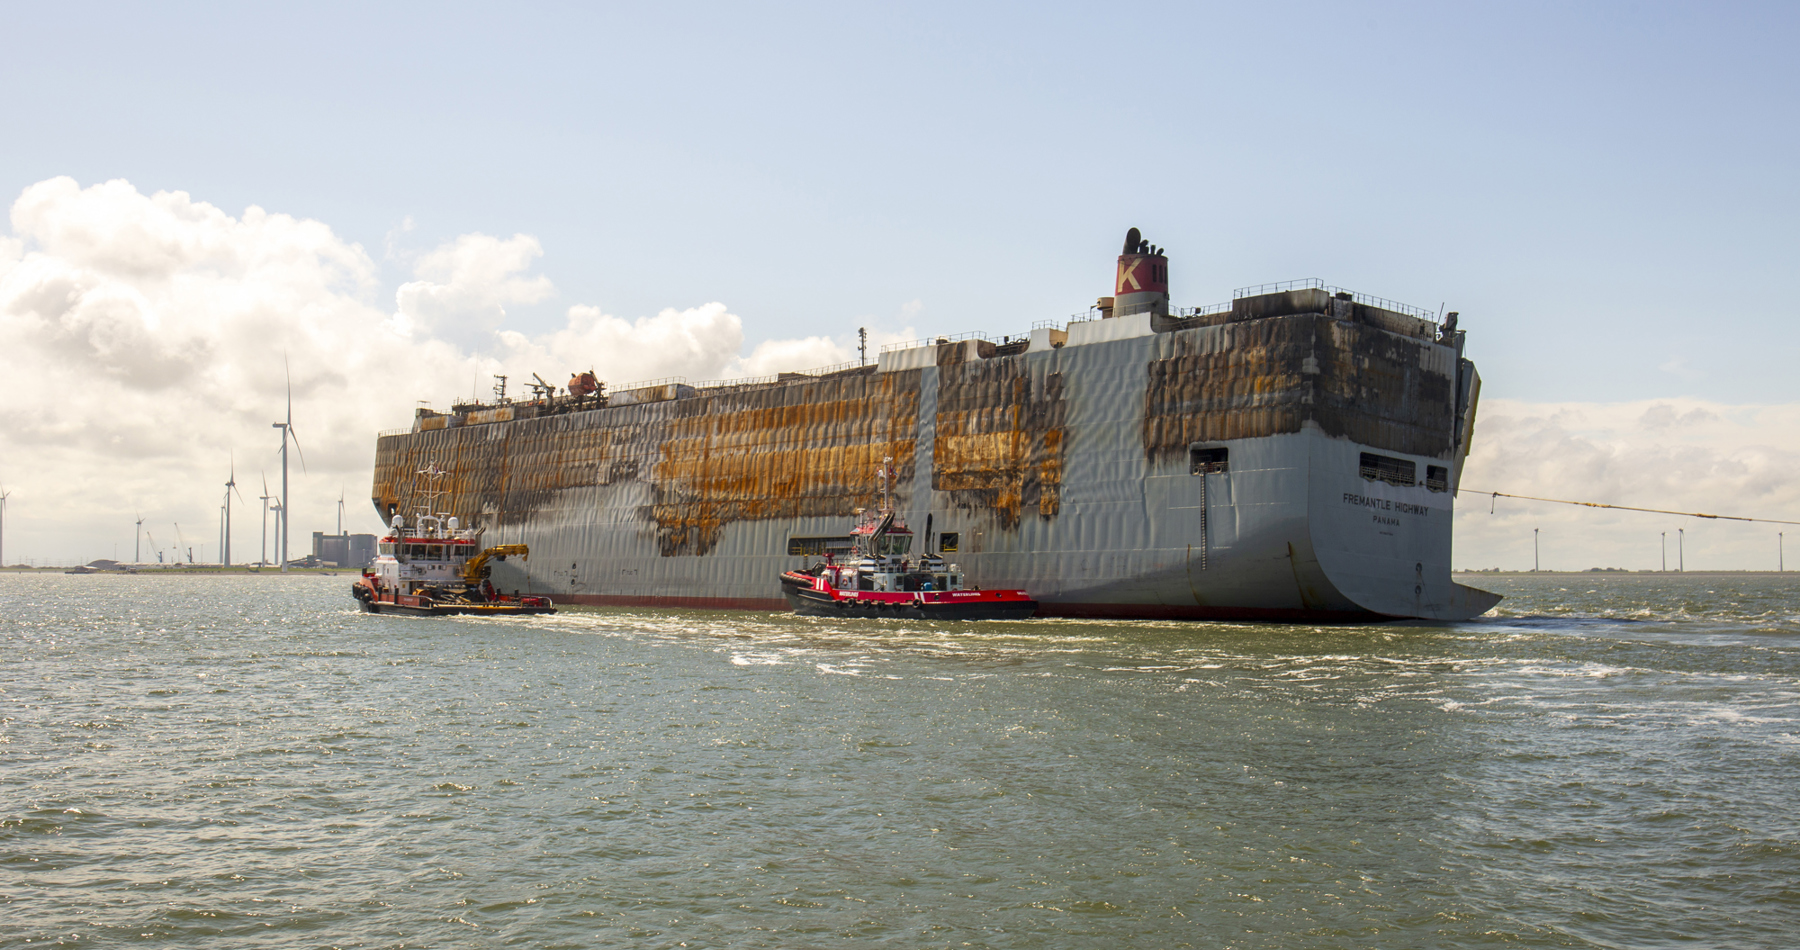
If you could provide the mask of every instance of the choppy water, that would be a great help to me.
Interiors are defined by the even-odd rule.
[[[1357,947],[1790,947],[1800,920],[1800,577],[1484,577],[1509,596],[1499,616],[1468,624],[1332,628],[1170,623],[840,623],[741,613],[578,611],[528,621],[425,620],[358,615],[341,578],[0,577],[0,945],[227,947]]]

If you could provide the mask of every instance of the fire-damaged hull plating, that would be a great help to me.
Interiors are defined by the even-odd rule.
[[[535,559],[495,567],[496,586],[553,596],[559,603],[778,609],[787,607],[776,577],[840,543],[844,520],[875,499],[869,475],[892,458],[895,509],[985,586],[1027,589],[1044,615],[1342,621],[1396,617],[1458,620],[1482,614],[1500,599],[1450,579],[1452,502],[1474,422],[1479,382],[1458,332],[1398,307],[1310,283],[1242,292],[1230,307],[1172,315],[1148,293],[1101,299],[1100,317],[999,344],[975,338],[887,349],[876,365],[695,388],[673,383],[599,396],[557,397],[437,414],[422,409],[413,429],[380,437],[373,500],[385,518],[406,506],[412,473],[434,464],[449,473],[448,509],[487,529],[489,538],[529,543]]]

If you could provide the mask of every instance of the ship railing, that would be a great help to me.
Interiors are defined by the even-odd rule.
[[[690,384],[697,390],[729,389],[771,384],[780,380],[778,375],[708,380]]]
[[[1285,292],[1300,289],[1328,289],[1326,284],[1318,278],[1308,278],[1280,282],[1270,283],[1238,288],[1233,291],[1233,298],[1238,299],[1266,294]]]
[[[1434,324],[1438,322],[1438,311],[1413,306],[1400,302],[1358,292],[1346,291],[1342,288],[1326,288],[1333,293],[1350,292],[1355,302],[1374,307],[1415,317]]]
[[[378,433],[378,438],[413,434],[414,430],[410,427],[397,428],[382,430]]]
[[[1302,279],[1244,287],[1234,290],[1234,300],[1243,298],[1302,289],[1320,289],[1330,294],[1349,293],[1354,302],[1422,319],[1434,324],[1438,323],[1439,315],[1437,311],[1414,306],[1390,299],[1367,294],[1328,284],[1317,278]]]
[[[685,376],[672,376],[635,382],[614,388],[614,392],[624,392],[670,385],[689,385]]]
[[[753,377],[719,379],[703,381],[691,384],[696,389],[729,389],[772,384],[797,376],[822,377],[870,365],[858,360],[795,371],[786,371],[773,375]]]
[[[862,360],[853,360],[827,366],[789,372],[781,375],[825,376],[870,365]]]
[[[1232,308],[1230,302],[1226,303],[1201,306],[1175,308],[1170,315],[1179,319],[1229,312]],[[1067,322],[1071,324],[1102,319],[1102,312],[1097,308],[1091,308],[1085,313],[1072,314]],[[1040,321],[1032,325],[1034,329],[1045,327],[1059,329],[1063,328],[1053,321]]]
[[[974,340],[981,340],[998,344],[1000,342],[984,331],[972,331],[954,335],[944,335],[926,339],[892,343],[883,345],[880,352],[897,351]]]
[[[1041,320],[1035,321],[1031,324],[1031,330],[1047,329],[1060,331],[1064,329],[1065,322],[1050,320]]]

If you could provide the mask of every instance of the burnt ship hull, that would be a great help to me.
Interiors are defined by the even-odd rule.
[[[529,542],[533,561],[496,566],[496,587],[552,596],[560,604],[784,610],[790,606],[775,578],[841,543],[845,519],[874,500],[868,477],[885,456],[895,459],[895,509],[982,587],[1027,589],[1042,616],[1352,622],[1389,618],[1468,619],[1500,599],[1450,579],[1451,527],[1455,489],[1473,426],[1479,383],[1459,336],[1415,317],[1307,288],[1241,297],[1229,310],[1180,318],[1143,312],[1034,331],[1029,342],[948,341],[883,352],[877,365],[744,384],[691,387],[671,383],[594,399],[549,400],[420,416],[412,429],[379,438],[373,501],[385,518],[406,504],[410,474],[432,463],[450,471],[452,508],[502,542]]]

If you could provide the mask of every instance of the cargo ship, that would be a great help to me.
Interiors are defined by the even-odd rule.
[[[845,520],[876,501],[868,473],[893,458],[895,510],[987,586],[1029,590],[1041,616],[1351,622],[1404,618],[1463,620],[1490,610],[1499,596],[1456,583],[1450,575],[1453,503],[1473,433],[1480,382],[1456,318],[1308,280],[1241,288],[1226,305],[1170,307],[1168,256],[1132,229],[1115,264],[1113,293],[1068,322],[1043,322],[1017,335],[960,334],[883,347],[874,361],[763,378],[701,382],[667,378],[609,390],[590,373],[575,374],[565,391],[538,378],[530,397],[418,410],[410,427],[378,436],[372,502],[385,521],[411,506],[417,471],[444,469],[446,507],[499,543],[529,543],[534,560],[496,565],[493,583],[570,604],[780,610],[787,606],[776,578],[808,559],[851,550]]]

